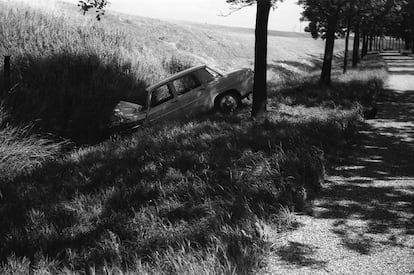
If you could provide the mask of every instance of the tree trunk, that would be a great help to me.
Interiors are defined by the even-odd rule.
[[[336,17],[332,17],[328,19],[328,24],[326,41],[325,48],[324,59],[323,63],[321,76],[319,84],[322,87],[330,86],[331,82],[331,74],[333,57],[334,49],[335,37],[335,33],[337,25],[337,19]]]
[[[367,33],[365,36],[366,41],[365,42],[365,54],[363,55],[367,55],[369,48],[369,37]]]
[[[353,52],[352,67],[355,68],[356,68],[359,62],[360,57],[359,56],[360,39],[359,24],[358,22],[355,27],[355,31],[353,48]]]
[[[347,29],[345,41],[345,51],[344,56],[343,73],[345,74],[347,72],[348,62],[348,57],[349,49],[348,51],[349,45],[349,40],[351,25],[351,19],[348,19]]]
[[[373,50],[373,38],[374,40],[372,33],[369,37],[369,51],[372,52]]]
[[[407,34],[406,33],[404,38],[405,46],[405,50],[409,50],[410,48],[411,43],[410,38],[411,37]]]
[[[268,23],[269,15],[271,7],[271,0],[261,0],[257,2],[256,26],[255,33],[255,63],[254,68],[255,72],[254,74],[253,95],[252,112],[252,116],[258,118],[266,118],[267,104],[267,49],[268,27]]]
[[[413,28],[412,33],[411,48],[413,55],[414,53],[414,30]]]
[[[364,32],[363,36],[363,40],[362,53],[362,57],[363,59],[366,55],[368,51],[368,37]]]

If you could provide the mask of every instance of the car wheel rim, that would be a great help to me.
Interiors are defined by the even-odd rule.
[[[224,96],[221,101],[221,109],[226,112],[231,112],[237,109],[238,105],[237,99],[230,95],[226,95],[228,96]]]

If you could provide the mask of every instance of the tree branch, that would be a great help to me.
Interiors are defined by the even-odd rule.
[[[225,14],[223,14],[220,10],[220,12],[219,16],[226,17],[230,15],[243,9],[244,8],[254,5],[254,4],[253,0],[252,2],[242,4],[238,4],[237,7],[231,7],[229,12]]]

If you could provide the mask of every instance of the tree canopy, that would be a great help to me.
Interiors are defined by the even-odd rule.
[[[384,35],[396,37],[405,37],[406,40],[414,39],[414,1],[410,0],[299,0],[298,4],[304,8],[302,15],[305,20],[309,21],[306,31],[310,32],[312,37],[316,38],[320,37],[326,40],[324,59],[320,81],[322,86],[329,86],[331,81],[331,73],[334,45],[337,34],[346,33],[346,45],[344,63],[344,72],[346,72],[349,32],[354,30],[353,66],[357,65],[359,61],[359,55],[360,39],[362,39],[362,57],[368,52],[368,43],[372,46],[373,36],[380,36]]]
[[[97,19],[100,20],[101,18],[104,14],[104,8],[109,5],[109,1],[105,0],[79,0],[78,5],[80,7],[84,14],[90,10],[93,9],[95,9]]]

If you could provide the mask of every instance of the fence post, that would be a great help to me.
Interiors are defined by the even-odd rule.
[[[11,86],[10,67],[10,62],[11,56],[4,56],[4,92],[6,93],[10,90]]]

